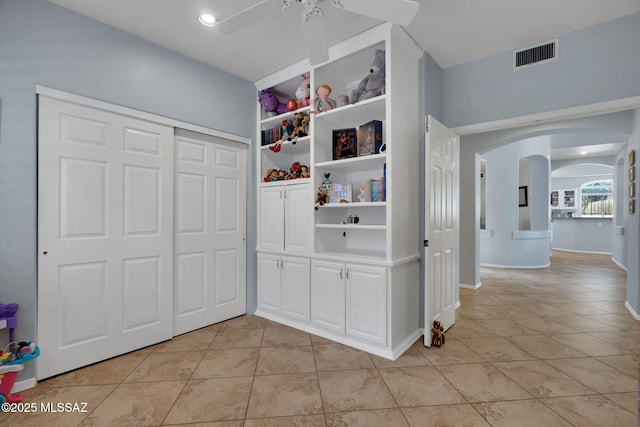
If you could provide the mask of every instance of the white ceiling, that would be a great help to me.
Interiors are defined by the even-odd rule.
[[[284,10],[280,10],[280,2],[275,1],[264,17],[239,32],[224,36],[214,29],[201,26],[197,20],[199,14],[206,12],[225,18],[256,4],[259,0],[48,0],[54,3],[249,80],[254,81],[306,57],[305,45],[301,21],[302,6],[295,4]],[[428,52],[443,69],[493,54],[521,47],[566,33],[640,11],[640,0],[537,0],[533,1],[497,0],[418,0],[420,9],[412,24],[405,28],[422,49]],[[319,5],[324,9],[329,44],[334,44],[377,25],[380,21],[336,9],[326,0]]]

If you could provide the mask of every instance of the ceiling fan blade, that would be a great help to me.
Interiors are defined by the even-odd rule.
[[[315,65],[328,61],[329,58],[324,16],[321,12],[320,13],[304,16],[303,17],[303,25],[306,43],[310,64]]]
[[[224,19],[215,25],[215,28],[223,34],[231,34],[240,30],[259,20],[265,16],[265,11],[271,6],[272,0],[263,0],[258,3],[229,17]]]
[[[414,1],[406,0],[330,0],[335,7],[366,16],[394,23],[405,26],[409,25],[414,18],[418,11],[420,4]]]

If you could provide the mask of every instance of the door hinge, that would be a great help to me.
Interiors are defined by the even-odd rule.
[[[429,247],[429,240],[424,240],[424,245],[425,247]]]

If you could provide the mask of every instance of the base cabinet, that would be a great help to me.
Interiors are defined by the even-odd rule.
[[[313,260],[311,264],[311,321],[313,325],[326,330],[362,340],[379,345],[386,346],[387,342],[387,270],[383,268]]]
[[[258,258],[258,278],[259,282],[258,303],[258,309],[278,314],[291,319],[308,323],[310,319],[310,307],[309,260],[304,258],[259,253]]]

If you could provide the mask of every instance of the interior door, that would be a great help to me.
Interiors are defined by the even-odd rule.
[[[427,131],[425,137],[425,215],[425,285],[425,345],[430,347],[431,341],[430,331],[434,321],[439,321],[446,331],[455,321],[455,289],[458,267],[456,245],[458,221],[457,202],[458,193],[456,172],[458,137],[433,117],[427,116]]]
[[[173,240],[173,128],[40,95],[39,100],[38,144],[38,343],[43,354],[38,360],[38,380],[172,338]]]
[[[202,136],[203,140],[176,136],[176,210],[175,243],[176,247],[175,318],[174,330],[176,335],[244,314],[246,310],[246,147],[220,138]]]

